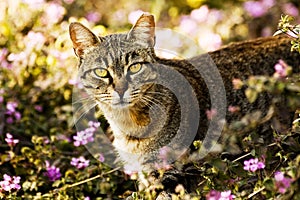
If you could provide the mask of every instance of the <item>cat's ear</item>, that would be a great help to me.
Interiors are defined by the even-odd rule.
[[[143,44],[141,45],[146,45],[152,47],[155,45],[155,27],[154,16],[150,14],[146,13],[145,13],[143,14],[142,14],[128,34],[128,37],[136,39],[137,42]]]
[[[76,22],[72,22],[69,27],[69,31],[70,37],[73,43],[73,47],[76,55],[81,58],[83,57],[85,51],[101,42],[99,37],[98,37],[93,33],[86,27],[80,23]]]

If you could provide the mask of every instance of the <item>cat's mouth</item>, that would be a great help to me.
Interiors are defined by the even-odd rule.
[[[112,102],[112,104],[111,104],[113,108],[119,108],[117,109],[124,108],[128,108],[129,107],[131,103],[123,100],[119,100],[118,102]]]

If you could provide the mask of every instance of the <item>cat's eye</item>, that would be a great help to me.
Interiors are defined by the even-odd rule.
[[[137,64],[131,65],[129,68],[130,73],[134,74],[140,71],[142,67],[142,64],[138,63]]]
[[[98,77],[102,78],[106,78],[108,75],[108,71],[106,69],[100,68],[98,68],[94,70],[95,75]]]

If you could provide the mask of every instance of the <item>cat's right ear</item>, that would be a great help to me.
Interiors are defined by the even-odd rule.
[[[73,47],[76,55],[81,58],[84,56],[85,51],[94,46],[95,46],[101,42],[99,37],[98,37],[91,31],[86,27],[80,23],[76,22],[72,22],[69,27],[69,31],[70,37],[73,43]]]

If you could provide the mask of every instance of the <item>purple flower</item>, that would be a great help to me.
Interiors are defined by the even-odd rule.
[[[99,156],[99,160],[100,162],[104,162],[105,160],[105,159],[104,155],[100,153]]]
[[[209,200],[231,200],[235,198],[235,195],[231,194],[231,191],[230,190],[221,192],[215,190],[211,190],[206,196],[206,199]]]
[[[2,190],[10,192],[12,190],[17,190],[21,189],[21,186],[19,185],[20,181],[21,178],[18,176],[14,176],[12,177],[6,174],[4,174],[3,177],[4,180],[0,182],[0,191]]]
[[[18,139],[14,139],[13,136],[9,133],[7,133],[6,136],[5,140],[8,144],[8,145],[12,147],[16,145],[18,142],[19,144],[19,140]]]
[[[93,122],[91,121],[88,123],[89,127],[82,131],[77,132],[77,135],[73,136],[74,141],[74,145],[77,146],[84,145],[90,142],[93,142],[94,140],[94,133],[100,125],[100,123],[98,122]]]
[[[100,21],[101,17],[101,15],[99,13],[95,12],[89,12],[88,14],[87,12],[86,18],[89,22],[96,23],[99,21]]]
[[[43,107],[40,105],[35,105],[34,108],[36,110],[39,112],[42,112],[43,111]]]
[[[285,14],[293,16],[297,16],[299,15],[299,11],[297,7],[292,3],[287,3],[283,4],[283,10]]]
[[[83,156],[78,157],[80,158],[72,158],[71,163],[69,163],[79,169],[82,169],[88,166],[90,161],[85,159]]]
[[[265,168],[265,164],[264,163],[260,161],[256,158],[255,159],[251,158],[251,159],[247,161],[248,160],[244,161],[244,168],[243,166],[244,170],[245,170],[253,172],[258,171],[256,170]]]
[[[10,124],[14,122],[14,117],[17,121],[21,119],[21,113],[17,111],[16,110],[17,106],[18,106],[17,102],[9,101],[6,106],[6,110],[5,114],[8,115],[8,119],[7,117],[6,122]]]
[[[53,182],[59,179],[60,179],[61,176],[60,169],[52,165],[50,167],[50,165],[49,161],[46,161],[46,172],[43,174],[49,178],[49,180]]]
[[[267,13],[268,9],[272,7],[274,4],[274,0],[262,0],[260,1],[248,1],[244,3],[244,8],[251,16],[257,18],[255,17],[260,17]]]
[[[290,68],[283,60],[279,60],[279,62],[274,66],[275,70],[274,77],[279,78],[284,78],[288,75]]]
[[[282,194],[284,194],[288,188],[289,188],[292,181],[292,179],[290,178],[286,178],[282,172],[278,171],[276,171],[274,176],[275,180],[275,185],[278,191]]]

